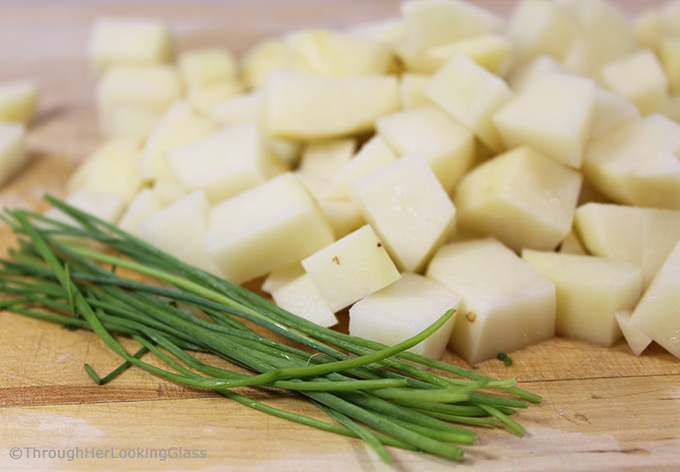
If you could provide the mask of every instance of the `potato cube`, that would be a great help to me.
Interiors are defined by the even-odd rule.
[[[25,127],[20,124],[10,124],[0,123],[0,188],[12,177],[15,175],[24,163],[26,154],[25,149]]]
[[[299,261],[298,261],[274,270],[269,273],[263,282],[261,288],[264,291],[271,294],[278,289],[305,274],[305,272]]]
[[[303,267],[314,283],[332,311],[337,312],[363,298],[387,286],[400,278],[400,274],[384,248],[382,243],[370,226],[366,225],[349,234],[302,260]]]
[[[209,201],[203,192],[199,190],[190,194],[144,220],[137,225],[141,239],[142,239],[186,263],[217,276],[223,275],[204,248],[206,237],[210,207]]]
[[[502,79],[492,74],[461,53],[454,53],[448,61],[430,80],[426,87],[425,91],[432,101],[469,129],[490,149],[497,152],[503,150],[503,145],[495,126],[492,121],[492,116],[513,97],[513,93]]]
[[[493,120],[504,142],[508,149],[525,145],[530,146],[563,164],[575,168],[580,168],[583,156],[583,151],[592,123],[595,94],[595,86],[592,80],[560,74],[552,74],[544,76],[528,85],[520,94],[510,101],[494,115]]]
[[[633,308],[639,299],[641,293],[642,275],[639,267],[631,264],[599,257],[524,250],[521,257],[538,272],[553,282],[556,287],[556,334],[573,338],[609,347],[623,335],[614,315],[619,311]]]
[[[178,66],[179,72],[186,85],[190,88],[206,88],[213,85],[227,83],[237,78],[237,65],[234,57],[228,50],[221,48],[205,48],[185,52],[181,54],[178,60]]]
[[[39,97],[39,87],[37,82],[32,80],[25,80],[0,84],[0,121],[28,124],[32,121],[35,115]]]
[[[240,95],[217,104],[211,108],[207,116],[220,126],[227,127],[258,119],[263,102],[263,95],[261,91],[256,91]]]
[[[507,78],[507,82],[511,89],[517,93],[521,93],[527,86],[536,80],[547,75],[555,73],[567,75],[574,75],[561,64],[551,56],[543,54],[528,62],[515,66],[509,74]]]
[[[622,125],[628,124],[640,118],[640,113],[636,106],[622,97],[599,87],[596,90],[594,102],[592,127],[589,136],[590,141],[594,140]]]
[[[649,50],[640,50],[617,60],[610,62],[602,68],[602,79],[607,88],[613,92],[618,94],[635,104],[643,115],[647,115],[661,111],[668,94],[668,81],[662,66],[653,52]]]
[[[588,254],[576,231],[572,228],[562,241],[560,245],[559,252],[565,254],[584,255]]]
[[[455,42],[448,46],[442,46],[429,51],[430,55],[436,55],[439,48],[443,54],[448,49],[459,52],[471,59],[476,63],[493,74],[500,76],[504,75],[507,71],[511,64],[514,47],[513,43],[506,37],[496,34],[486,34]],[[450,57],[450,52],[446,58]]]
[[[616,319],[627,343],[635,355],[638,356],[650,345],[653,340],[631,323],[632,310],[623,310],[616,313]]]
[[[282,308],[302,318],[324,327],[331,327],[338,323],[336,316],[330,309],[312,280],[309,275],[304,274],[271,292],[275,302]]]
[[[659,10],[646,10],[634,20],[633,29],[634,36],[636,40],[642,47],[650,49],[655,49],[667,32],[664,18]]]
[[[74,207],[80,210],[91,214],[109,223],[116,223],[121,215],[125,207],[123,201],[119,196],[89,188],[84,188],[77,191],[66,198],[65,202]],[[56,208],[52,208],[45,213],[47,217],[71,223],[75,221],[65,213]]]
[[[359,209],[355,203],[350,200],[340,200],[336,201],[328,200],[320,200],[319,204],[322,210],[333,230],[335,239],[339,239],[358,229],[366,223]]]
[[[414,153],[421,153],[428,163],[447,192],[451,191],[471,165],[474,154],[474,138],[472,133],[445,112],[434,106],[428,106],[404,111],[381,117],[377,122],[377,132],[381,139],[399,156]]]
[[[657,50],[658,56],[668,80],[668,84],[671,91],[675,93],[680,92],[680,39],[673,37],[669,37],[661,40]]]
[[[163,179],[154,181],[152,189],[157,196],[166,206],[176,202],[189,194],[188,190],[181,185],[178,181],[171,179]]]
[[[515,251],[520,251],[524,248],[551,250],[556,248],[571,228],[582,178],[580,174],[559,164],[528,148],[519,148],[496,157],[480,165],[463,178],[454,196],[454,203],[458,211],[458,222],[461,227],[495,237]]]
[[[119,228],[137,237],[140,237],[139,231],[137,227],[141,222],[164,209],[168,205],[160,198],[156,192],[149,188],[143,188],[133,199],[120,219],[118,223]]]
[[[351,185],[351,195],[365,219],[380,237],[392,259],[400,270],[408,272],[418,272],[423,268],[433,253],[447,238],[454,229],[456,209],[434,174],[422,157],[418,155],[407,155],[396,161],[354,179]]]
[[[405,38],[405,28],[404,21],[400,18],[388,18],[369,22],[350,27],[346,32],[355,36],[369,39],[389,45],[393,45]]]
[[[101,133],[106,137],[113,139],[142,139],[148,137],[154,129],[162,117],[164,113],[148,108],[133,104],[120,103],[112,107],[105,119],[106,130]]]
[[[334,239],[332,230],[317,204],[302,183],[292,173],[285,173],[212,207],[206,239],[206,249],[227,279],[235,283],[242,283],[299,260],[332,243]]]
[[[260,42],[248,51],[241,64],[242,78],[251,89],[259,89],[265,87],[270,73],[283,70],[290,69],[290,62],[286,45],[284,39],[269,39]]]
[[[196,87],[188,89],[187,94],[187,100],[191,105],[195,109],[208,117],[212,114],[213,108],[217,107],[226,101],[233,99],[244,93],[245,88],[242,82],[235,80],[219,83],[204,87]]]
[[[554,336],[556,299],[554,283],[542,276],[510,250],[494,239],[488,238],[444,245],[438,250],[429,265],[426,276],[440,283],[461,297],[459,312],[453,330],[449,346],[469,363],[474,364],[494,357],[500,352],[511,352],[541,342]]]
[[[655,341],[676,357],[680,359],[680,241],[673,249],[633,312],[630,323]]]
[[[376,119],[383,115],[396,111],[399,107],[399,99],[397,78],[390,76],[326,77],[290,72],[277,72],[270,75],[266,88],[265,113],[267,128],[274,137],[309,140],[337,137],[373,130]]]
[[[458,0],[424,0],[419,1],[408,1],[402,4],[401,10],[404,21],[407,39],[417,51],[450,43],[462,39],[469,38],[501,29],[504,23],[502,19],[493,14],[470,3]]]
[[[402,109],[410,109],[424,106],[431,105],[432,101],[425,92],[425,87],[429,80],[429,76],[425,74],[405,73],[400,78],[399,87]]]
[[[460,297],[441,285],[420,275],[404,273],[399,280],[355,303],[350,309],[349,334],[389,345],[394,345],[416,335],[428,327],[450,309],[457,310],[460,303]],[[424,341],[408,350],[434,359],[441,358],[448,343],[456,318],[456,313],[438,331]]]
[[[349,163],[355,151],[357,143],[356,139],[344,138],[313,142],[306,145],[303,151],[297,171],[302,173],[314,175],[324,180],[329,180],[332,178]]]
[[[167,62],[172,60],[174,50],[173,39],[167,25],[160,21],[141,19],[101,18],[95,21],[89,46],[90,59],[94,73],[101,74],[113,65],[146,65]]]

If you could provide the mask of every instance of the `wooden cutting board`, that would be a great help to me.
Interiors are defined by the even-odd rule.
[[[92,333],[67,331],[57,326],[0,312],[0,470],[388,470],[361,442],[325,433],[260,414],[208,392],[178,386],[133,369],[105,387],[94,386],[82,367],[86,362],[103,374],[120,362]],[[398,14],[398,2],[390,0],[354,1],[240,1],[228,2],[12,2],[0,4],[0,80],[34,77],[40,80],[44,91],[40,115],[29,135],[30,160],[22,173],[0,192],[0,206],[42,209],[41,196],[46,192],[62,195],[65,181],[76,166],[99,143],[92,97],[95,84],[87,69],[86,48],[91,19],[104,14],[163,18],[172,24],[182,48],[221,45],[240,53],[260,38],[308,25],[343,26]],[[467,457],[458,470],[528,471],[621,470],[680,470],[680,362],[655,345],[637,359],[622,341],[609,349],[558,338],[513,354],[514,366],[509,369],[495,359],[476,366],[479,372],[503,378],[516,377],[524,387],[543,396],[544,402],[521,413],[520,420],[529,433],[521,439],[503,430],[481,430],[479,444],[467,448]],[[450,469],[454,464],[428,455],[394,450],[397,471]],[[316,410],[294,396],[274,397],[262,391],[251,391],[252,395],[270,404],[317,416]],[[478,3],[506,15],[514,2],[490,0]],[[632,13],[657,3],[630,0],[617,3]],[[6,227],[0,228],[0,252],[14,242]],[[448,353],[446,360],[466,365],[463,361]]]

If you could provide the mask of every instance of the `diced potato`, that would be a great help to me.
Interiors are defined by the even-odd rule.
[[[399,99],[397,78],[389,76],[370,76],[331,78],[288,72],[277,72],[270,75],[266,88],[265,111],[267,128],[273,136],[295,139],[309,140],[338,137],[373,130],[377,117],[394,112],[399,108]]]
[[[269,39],[261,42],[249,50],[248,54],[244,58],[241,65],[242,76],[247,85],[254,89],[262,88],[266,85],[269,74],[276,71],[286,70],[290,68],[288,52],[284,40],[280,39]]]
[[[303,173],[310,174],[325,180],[330,180],[349,163],[355,151],[357,143],[356,139],[347,138],[343,139],[335,139],[310,143],[303,150],[299,165],[297,171]]]
[[[632,310],[623,310],[616,313],[616,319],[627,343],[635,355],[638,356],[651,344],[652,339],[641,331],[631,323]]]
[[[263,275],[301,259],[334,242],[332,230],[317,204],[302,183],[292,173],[285,173],[212,207],[206,241],[206,250],[228,279],[234,283],[241,283]]]
[[[407,39],[417,51],[450,43],[459,40],[469,38],[501,29],[504,23],[502,19],[488,11],[466,2],[457,0],[414,0],[404,2],[401,7],[402,17],[404,21]]]
[[[305,274],[305,272],[299,261],[298,261],[274,270],[269,273],[263,282],[261,288],[264,291],[271,294],[278,289],[283,286]]]
[[[210,208],[209,201],[203,192],[199,190],[190,194],[144,220],[137,225],[140,237],[144,240],[184,262],[210,273],[221,277],[222,273],[205,250],[204,245],[206,238]]]
[[[212,107],[208,115],[216,123],[221,126],[227,127],[258,119],[263,101],[263,94],[259,91],[250,92],[227,100]]]
[[[273,155],[288,168],[292,168],[296,166],[300,160],[303,148],[303,142],[279,138],[271,138],[269,135],[266,141],[266,146]]]
[[[189,194],[188,190],[175,179],[163,179],[154,181],[152,189],[159,199],[167,206],[185,197]]]
[[[424,91],[425,87],[429,80],[429,76],[425,74],[405,73],[400,77],[399,88],[402,108],[407,109],[416,108],[433,104],[431,100]]]
[[[175,148],[167,152],[167,160],[178,181],[189,191],[203,190],[213,205],[232,197],[263,182],[274,175],[275,169],[271,162],[272,158],[265,147],[257,126],[253,121],[227,128],[217,133]]]
[[[35,115],[39,97],[39,87],[37,82],[33,80],[23,80],[14,82],[4,83],[0,84],[0,121],[28,124],[32,121]]]
[[[615,202],[632,205],[680,208],[678,184],[680,175],[680,162],[674,154],[680,150],[680,125],[661,115],[652,115],[642,119],[633,121],[616,128],[590,143],[583,162],[583,172],[587,179],[604,195]]]
[[[148,135],[150,124],[155,124],[154,119],[158,119],[180,96],[182,92],[182,87],[178,74],[174,68],[166,65],[155,65],[153,66],[118,66],[110,68],[98,83],[96,93],[98,113],[101,132],[105,136],[114,137],[122,137],[126,136],[135,137],[142,137]],[[131,116],[140,116],[135,119],[136,125],[124,123]]]
[[[272,296],[277,305],[286,310],[309,321],[324,327],[330,327],[335,325],[338,321],[335,315],[330,309],[312,280],[309,275],[304,274],[299,277],[280,287],[272,292]]]
[[[387,286],[400,278],[400,274],[388,255],[380,240],[373,231],[370,226],[366,225],[302,260],[302,264],[333,313],[337,312],[357,301]]]
[[[602,79],[604,83],[611,91],[620,95],[635,104],[643,115],[647,115],[661,111],[668,94],[668,81],[662,66],[653,52],[649,50],[640,50],[618,60],[610,62],[602,68]]]
[[[218,84],[226,83],[236,79],[238,71],[236,62],[234,57],[227,49],[213,47],[188,51],[181,54],[178,59],[178,68],[181,76],[188,88],[206,88]]]
[[[12,177],[13,177],[23,164],[26,156],[25,147],[25,127],[20,124],[10,124],[0,123],[0,188]]]
[[[143,19],[101,18],[95,21],[89,46],[90,59],[93,70],[98,74],[105,72],[109,67],[116,65],[147,65],[172,61],[174,49],[173,39],[167,25],[160,21]]]
[[[408,272],[418,272],[423,268],[433,253],[446,239],[455,226],[455,218],[456,210],[447,194],[423,158],[418,155],[407,155],[396,161],[354,179],[351,185],[351,194],[365,219],[380,237],[392,259],[400,270]]]
[[[503,150],[503,145],[491,117],[513,97],[513,93],[502,79],[492,74],[469,58],[461,53],[454,53],[448,61],[430,80],[425,90],[431,100],[467,127],[490,149],[497,152]]]
[[[369,39],[322,29],[309,29],[300,31],[290,34],[284,39],[290,59],[291,68],[299,72],[331,77],[371,75],[385,74],[391,64],[392,56],[390,48],[385,44]]]
[[[323,193],[324,200],[341,200],[350,198],[350,188],[352,180],[373,170],[395,161],[398,158],[379,136],[373,136],[360,150],[329,182]]]
[[[680,241],[672,251],[636,307],[630,320],[631,324],[655,341],[676,357],[680,358]]]
[[[520,93],[530,84],[541,77],[555,73],[569,75],[573,75],[561,64],[551,56],[543,54],[528,62],[514,67],[507,78],[507,82],[513,91]]]
[[[661,38],[665,36],[666,30],[663,17],[659,11],[655,10],[647,10],[635,19],[633,26],[634,37],[639,44],[645,48],[651,49],[655,49],[661,40]]]
[[[387,19],[374,21],[356,26],[350,27],[346,32],[353,35],[373,40],[389,45],[393,45],[405,38],[405,26],[402,18],[389,18]]]
[[[240,81],[233,80],[228,82],[220,83],[200,88],[198,87],[188,89],[187,100],[196,110],[209,117],[212,113],[214,108],[229,100],[239,97],[244,91],[244,86]]]
[[[661,40],[657,50],[658,55],[665,72],[670,90],[675,93],[680,92],[680,39],[673,37],[669,37]]]
[[[428,106],[404,111],[379,118],[377,122],[377,132],[381,139],[399,156],[414,153],[421,153],[428,163],[447,192],[451,191],[471,165],[474,154],[474,141],[472,133],[460,124],[445,112],[433,106]]]
[[[580,174],[559,164],[528,148],[519,148],[496,157],[482,164],[466,175],[460,183],[453,200],[458,212],[458,222],[460,226],[487,235],[493,236],[516,251],[526,248],[545,250],[552,250],[558,245],[571,229],[581,182]]]
[[[598,87],[595,94],[592,125],[589,136],[589,140],[594,140],[618,127],[632,122],[640,117],[639,111],[635,105],[618,95]]]
[[[149,188],[144,188],[135,196],[118,222],[118,226],[123,230],[135,236],[139,237],[138,224],[155,214],[163,210],[166,206],[165,202],[160,198],[156,192]]]
[[[564,58],[572,44],[579,34],[579,26],[574,16],[556,3],[545,0],[522,0],[516,6],[509,21],[507,28],[507,35],[515,45],[515,58],[518,63],[526,62],[540,55],[545,54],[549,55],[560,61]]]
[[[621,310],[632,309],[640,298],[642,281],[642,275],[639,267],[631,264],[599,257],[524,250],[521,257],[538,272],[553,282],[556,287],[556,334],[573,338],[609,347],[623,335],[614,315]]]
[[[404,273],[399,280],[354,304],[350,309],[349,334],[389,345],[394,345],[416,335],[428,327],[450,309],[457,310],[460,303],[460,297],[443,286],[420,275]],[[456,313],[438,331],[424,341],[408,350],[434,359],[441,358],[448,343],[456,318]]]
[[[358,229],[366,223],[359,209],[355,203],[349,200],[320,200],[319,204],[322,210],[333,230],[335,239],[339,239]]]
[[[551,281],[537,273],[533,268],[496,240],[492,238],[448,244],[439,249],[430,263],[427,272],[427,277],[440,283],[462,297],[460,307],[449,345],[451,349],[472,365],[494,357],[500,352],[511,352],[540,342],[553,337],[555,328],[555,286]]]
[[[565,165],[576,168],[580,168],[583,156],[583,150],[592,124],[595,94],[595,85],[591,80],[559,74],[550,74],[533,81],[522,92],[509,102],[494,115],[493,120],[504,142],[508,149],[525,145],[530,146]]]
[[[126,205],[130,202],[142,187],[142,181],[139,175],[139,171],[141,163],[141,154],[140,141],[136,139],[118,139],[107,141],[94,152],[78,169],[72,176],[67,184],[68,193],[72,193],[82,188],[88,188],[119,196]]]
[[[583,255],[587,255],[587,252],[575,230],[572,228],[562,241],[560,245],[559,252],[565,254]]]
[[[146,180],[155,180],[165,178],[175,178],[166,159],[167,152],[182,145],[198,140],[216,132],[216,127],[207,120],[198,114],[185,101],[178,101],[167,111],[145,143],[140,174]]]
[[[453,51],[459,52],[466,56],[491,73],[500,76],[504,75],[507,71],[511,64],[514,48],[512,41],[505,37],[497,34],[486,34],[455,42],[448,46]],[[436,54],[437,50],[431,50],[429,54]],[[442,45],[441,50],[447,47]]]

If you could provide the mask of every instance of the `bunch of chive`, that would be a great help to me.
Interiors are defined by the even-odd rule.
[[[212,390],[259,411],[335,433],[361,438],[388,464],[393,460],[384,445],[427,452],[452,459],[463,459],[463,450],[454,444],[474,444],[478,434],[460,425],[504,425],[521,436],[525,430],[510,417],[519,408],[527,408],[529,402],[540,403],[540,397],[515,386],[515,380],[501,381],[449,364],[405,351],[436,331],[453,314],[452,309],[421,333],[392,347],[320,327],[280,308],[266,298],[193,267],[114,227],[51,196],[45,199],[71,217],[74,224],[63,223],[25,210],[5,210],[2,218],[19,236],[19,250],[9,250],[10,260],[0,260],[0,292],[6,295],[0,303],[0,309],[65,325],[93,330],[107,346],[124,359],[123,365],[101,379],[88,364],[84,368],[99,385],[107,382],[131,365],[178,383]],[[232,389],[247,386],[297,391],[335,420],[334,424],[272,407],[240,395]],[[207,351],[240,367],[234,371],[206,364],[190,353]],[[277,342],[248,327],[241,319],[300,343],[300,349]],[[115,274],[118,267],[164,282],[164,286],[132,280]],[[119,344],[113,334],[132,336],[142,347],[132,355]],[[164,370],[140,359],[148,351],[166,364],[172,370]],[[200,310],[208,319],[192,316],[178,308],[178,302]],[[85,248],[83,241],[106,245],[111,251],[107,253]],[[480,393],[480,389],[496,389],[520,399]],[[456,379],[421,369],[413,363],[457,375]],[[256,375],[242,373],[244,368]]]

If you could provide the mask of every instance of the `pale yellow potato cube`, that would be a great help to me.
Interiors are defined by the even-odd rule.
[[[366,223],[357,205],[350,200],[336,200],[338,201],[320,199],[319,204],[322,210],[333,230],[335,239],[339,239],[356,230]]]
[[[237,64],[233,55],[227,50],[223,48],[212,47],[193,50],[182,53],[178,59],[178,66],[179,72],[187,87],[192,88],[203,88],[232,81],[237,78],[238,70]]]
[[[277,157],[279,162],[283,163],[288,169],[293,168],[297,165],[301,157],[303,146],[303,142],[279,138],[273,138],[267,134],[266,145],[272,154]]]
[[[549,55],[560,61],[564,58],[573,42],[580,34],[578,22],[572,14],[556,3],[546,0],[521,0],[516,6],[508,23],[506,33],[515,46],[515,60],[519,63],[528,61],[540,55],[545,54]]]
[[[461,302],[449,345],[451,349],[472,365],[494,357],[500,352],[511,352],[554,337],[556,300],[554,283],[539,274],[513,252],[494,239],[489,238],[448,244],[439,249],[429,265],[426,276],[440,283],[461,297]]]
[[[179,76],[173,67],[166,65],[136,66],[121,66],[110,67],[98,83],[96,93],[97,106],[100,128],[103,135],[113,137],[122,137],[126,135],[121,129],[130,129],[135,132],[127,131],[131,137],[141,137],[148,134],[149,122],[163,114],[180,96],[182,92],[182,86]],[[142,123],[135,126],[123,123],[123,119],[128,119],[131,114],[141,114],[143,118],[135,118]],[[140,130],[134,131],[138,125]],[[123,111],[118,110],[123,107]]]
[[[237,80],[233,80],[228,82],[219,83],[204,87],[194,87],[189,89],[187,93],[187,100],[196,110],[209,117],[212,113],[213,109],[217,107],[226,101],[236,98],[243,94],[245,89],[244,84]]]
[[[524,248],[547,250],[555,249],[571,229],[582,179],[580,174],[559,164],[529,148],[519,148],[491,159],[473,170],[465,176],[458,187],[453,200],[458,212],[458,224],[464,228],[495,237],[518,253]]]
[[[590,141],[594,140],[618,127],[640,118],[640,114],[638,108],[632,103],[620,96],[598,87],[595,93],[592,127],[589,136]]]
[[[331,310],[337,312],[363,298],[387,286],[400,278],[399,272],[387,253],[382,243],[370,226],[366,225],[302,260],[302,264]]]
[[[278,306],[302,318],[324,327],[330,327],[336,325],[338,321],[335,315],[330,309],[319,291],[309,275],[304,274],[299,277],[280,287],[272,292],[272,297]]]
[[[404,21],[400,18],[390,18],[386,19],[378,20],[350,27],[346,32],[353,35],[369,39],[389,45],[393,45],[404,39],[406,35]]]
[[[160,21],[147,19],[101,18],[95,21],[89,44],[89,53],[92,68],[96,74],[101,74],[113,65],[145,65],[168,62],[172,60],[174,51],[174,42],[170,30],[166,24]]]
[[[365,219],[380,237],[392,259],[400,270],[408,272],[418,272],[423,268],[433,253],[448,237],[455,228],[455,220],[456,210],[444,189],[438,181],[436,176],[422,157],[418,155],[407,155],[396,161],[354,179],[351,185],[351,195]]]
[[[565,254],[583,255],[587,255],[587,252],[576,231],[572,228],[562,241],[559,248],[559,252]]]
[[[286,70],[290,68],[289,56],[284,39],[267,39],[255,45],[245,56],[241,64],[241,74],[243,79],[248,86],[253,89],[263,88],[266,84],[270,73],[277,71]]]
[[[639,50],[622,58],[609,63],[602,68],[602,80],[606,87],[613,92],[618,94],[635,104],[639,109],[642,115],[648,115],[662,110],[668,95],[668,81],[662,66],[654,53],[649,50]]]
[[[188,190],[175,179],[163,179],[154,181],[152,189],[159,199],[167,206],[181,199],[189,194]]]
[[[322,194],[324,200],[341,200],[350,198],[350,188],[352,180],[371,171],[395,161],[397,157],[394,153],[385,143],[380,137],[376,135],[363,145],[359,151],[329,182]]]
[[[315,201],[301,182],[292,173],[285,173],[220,203],[211,209],[205,249],[222,271],[227,279],[235,283],[242,283],[299,260],[334,242],[332,229]]]
[[[275,137],[309,140],[337,137],[373,130],[376,119],[399,109],[398,83],[396,77],[388,76],[370,76],[333,78],[289,72],[277,72],[270,75],[266,88],[265,114],[268,131]]]
[[[648,336],[680,360],[680,241],[671,252],[639,303],[635,308],[630,320],[631,324]]]
[[[481,140],[484,145],[493,151],[498,152],[503,151],[503,144],[496,128],[492,120],[492,116],[513,97],[513,93],[504,81],[461,53],[454,53],[446,63],[430,80],[426,86],[425,91],[432,101],[473,132]]]
[[[530,84],[541,77],[554,73],[569,75],[574,75],[561,64],[551,56],[543,54],[528,62],[518,65],[512,69],[507,78],[508,84],[513,91],[520,93]]]
[[[493,120],[504,142],[508,149],[520,146],[530,146],[562,164],[575,168],[580,168],[584,149],[592,123],[595,94],[595,83],[588,79],[557,74],[548,74],[534,81],[495,114]]]
[[[638,356],[650,345],[653,340],[631,323],[632,310],[623,310],[616,313],[616,319],[627,343],[635,355]]]
[[[471,59],[491,73],[502,77],[507,71],[511,64],[513,56],[514,48],[512,41],[505,37],[497,34],[486,34],[455,42],[448,46],[453,51],[460,52]],[[429,51],[431,55],[436,55],[437,51],[434,49]],[[447,46],[441,46],[443,54]]]
[[[169,206],[140,222],[137,226],[141,239],[166,252],[184,262],[210,273],[221,277],[222,273],[204,247],[206,239],[210,206],[208,199],[203,192],[199,190],[184,197]]]
[[[276,290],[301,276],[305,274],[305,272],[299,261],[298,261],[274,270],[269,273],[263,282],[261,288],[264,291],[271,294]]]
[[[401,11],[405,27],[407,40],[418,50],[425,49],[499,30],[503,27],[504,23],[502,19],[492,13],[467,2],[456,0],[423,0],[415,1],[411,0],[403,3],[401,7]]]
[[[158,180],[165,177],[172,180],[174,176],[166,159],[168,151],[190,142],[198,140],[216,132],[216,127],[210,122],[197,113],[185,101],[178,101],[167,111],[145,143],[140,173],[144,180]]]
[[[672,37],[662,39],[657,49],[658,57],[664,69],[667,78],[670,91],[676,93],[680,91],[680,38]]]
[[[149,188],[142,188],[133,199],[121,217],[118,223],[119,228],[137,237],[141,236],[137,227],[141,222],[164,209],[168,205],[160,198],[156,192]]]
[[[139,171],[142,159],[140,141],[136,139],[117,139],[107,141],[103,144],[76,170],[67,183],[67,192],[72,193],[82,188],[88,188],[119,196],[126,205],[131,201],[141,188],[143,182],[139,175]]]
[[[286,48],[289,55],[291,68],[299,72],[331,77],[371,75],[379,75],[387,72],[392,60],[392,53],[390,48],[383,43],[357,36],[321,29],[311,29],[296,32],[288,35],[285,39]]]
[[[11,178],[17,173],[25,161],[26,152],[25,149],[25,125],[0,123],[0,188]]]
[[[391,346],[416,335],[428,327],[451,309],[457,310],[460,303],[460,297],[442,285],[419,275],[404,272],[399,280],[355,303],[350,309],[349,334]],[[458,314],[454,314],[439,330],[425,340],[408,350],[435,359],[440,359],[445,351]]]
[[[405,73],[400,78],[399,87],[401,102],[401,107],[404,109],[408,109],[431,105],[432,101],[427,95],[424,90],[430,78],[427,74]]]
[[[633,33],[636,40],[642,47],[649,49],[655,49],[660,42],[662,38],[666,36],[666,29],[664,19],[660,11],[656,10],[648,10],[643,12],[634,20],[633,27]]]
[[[40,92],[39,87],[37,82],[33,80],[24,80],[0,84],[0,121],[22,123],[26,125],[32,121],[36,113]]]
[[[618,311],[633,308],[641,296],[642,275],[639,267],[631,264],[599,257],[524,250],[521,257],[538,272],[553,282],[556,288],[556,334],[605,346],[612,346],[623,335],[615,316]]]
[[[119,103],[109,109],[105,124],[106,128],[103,132],[103,135],[112,139],[142,139],[149,136],[163,116],[163,112],[135,104]]]
[[[306,145],[302,153],[297,171],[301,173],[310,174],[324,180],[329,180],[335,176],[349,163],[355,151],[357,144],[356,139],[348,138],[313,142]]]
[[[377,134],[398,156],[414,153],[422,154],[448,193],[453,189],[472,163],[475,146],[473,134],[448,114],[434,106],[428,106],[404,111],[382,117],[377,120]]]
[[[587,148],[583,164],[583,174],[604,196],[615,202],[632,205],[663,206],[676,209],[680,203],[677,198],[678,192],[672,181],[677,180],[678,164],[676,153],[680,150],[680,125],[661,115],[655,114],[620,126],[592,141]]]
[[[254,91],[249,93],[234,97],[217,104],[207,113],[208,117],[220,126],[227,127],[258,119],[263,103],[263,95],[261,91]]]

